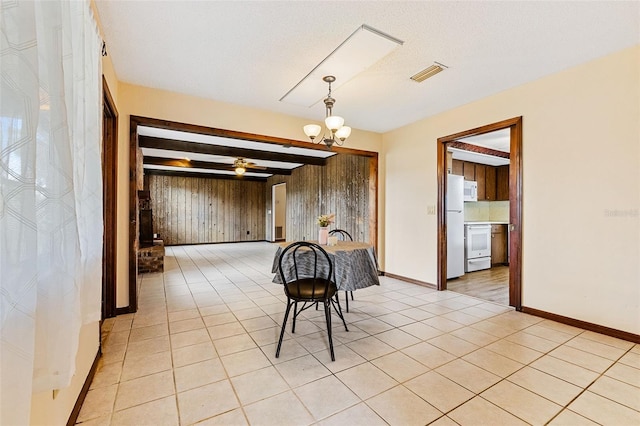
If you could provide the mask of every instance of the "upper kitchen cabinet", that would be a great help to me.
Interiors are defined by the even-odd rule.
[[[509,165],[501,166],[496,168],[496,200],[500,201],[504,201],[509,200]]]
[[[494,201],[497,199],[496,196],[497,189],[496,184],[496,178],[497,172],[496,167],[490,166],[486,166],[485,177],[485,200],[490,201]]]
[[[463,169],[463,165],[464,161],[453,159],[452,162],[452,169],[451,174],[456,175],[463,176],[464,174]]]
[[[475,164],[475,179],[477,183],[477,197],[478,201],[486,200],[486,183],[485,185],[486,170],[491,167],[481,164]]]
[[[453,159],[452,161],[451,174],[464,176],[464,180],[477,181],[477,187],[478,201],[505,201],[509,200],[509,166],[507,165],[497,167],[459,160]]]
[[[463,175],[465,180],[470,181],[476,181],[475,171],[476,165],[476,164],[471,162],[465,161],[463,161]]]

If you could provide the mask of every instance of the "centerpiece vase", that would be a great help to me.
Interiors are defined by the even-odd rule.
[[[318,241],[320,245],[327,245],[328,239],[328,227],[320,227],[319,230]]]

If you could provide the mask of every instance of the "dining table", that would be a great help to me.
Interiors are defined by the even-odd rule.
[[[353,291],[375,285],[380,285],[378,277],[378,262],[374,247],[366,243],[339,240],[336,245],[320,245],[328,254],[333,266],[333,275],[332,279],[336,284],[338,291]],[[273,279],[274,283],[283,284],[279,271],[279,259],[283,250],[293,242],[280,242],[274,257],[272,271],[275,275]],[[283,267],[291,271],[294,267],[292,256],[288,252],[283,260]],[[324,257],[319,257],[318,267],[320,274],[326,273],[329,267]],[[304,256],[296,258],[298,262],[306,260]],[[316,244],[318,241],[308,241]]]

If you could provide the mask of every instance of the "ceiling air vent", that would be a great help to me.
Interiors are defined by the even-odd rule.
[[[434,65],[432,65],[410,77],[410,79],[417,82],[421,82],[448,68],[446,65],[434,61]]]

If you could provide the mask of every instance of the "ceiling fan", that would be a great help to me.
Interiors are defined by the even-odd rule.
[[[239,157],[234,161],[233,166],[237,175],[243,175],[246,171],[247,168],[255,169],[260,170],[266,170],[266,167],[257,165],[256,164],[252,162],[248,162],[244,159],[240,157]]]

